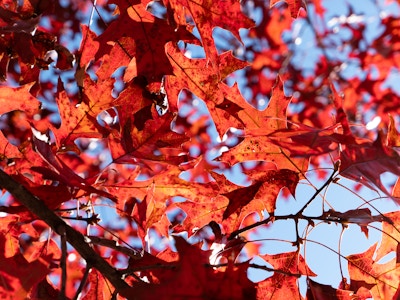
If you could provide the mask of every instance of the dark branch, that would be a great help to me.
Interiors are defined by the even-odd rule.
[[[30,211],[46,223],[59,235],[65,235],[67,240],[86,261],[88,265],[92,266],[102,273],[114,286],[118,290],[126,289],[130,287],[125,281],[121,279],[121,274],[111,266],[96,252],[85,242],[85,238],[82,234],[71,227],[67,224],[51,210],[39,199],[30,192],[23,186],[17,182],[2,170],[0,168],[0,187],[5,189]]]

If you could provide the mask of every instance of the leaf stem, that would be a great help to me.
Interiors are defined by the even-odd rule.
[[[304,211],[308,206],[328,185],[332,182],[337,171],[338,171],[339,165],[338,163],[335,163],[333,172],[332,173],[326,182],[318,189],[315,192],[305,205],[298,211],[296,215],[300,216],[302,215]]]

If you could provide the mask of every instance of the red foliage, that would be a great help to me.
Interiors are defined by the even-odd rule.
[[[149,0],[77,1],[0,0],[0,186],[3,190],[0,209],[0,297],[6,299],[47,299],[62,298],[105,299],[338,299],[398,299],[400,292],[399,212],[381,210],[383,199],[363,200],[362,206],[350,201],[345,211],[327,200],[328,185],[341,185],[339,178],[348,178],[355,183],[351,191],[358,195],[366,187],[385,194],[393,203],[400,204],[400,179],[392,187],[380,176],[388,172],[400,177],[399,134],[398,130],[399,96],[394,83],[399,66],[400,33],[398,17],[376,4],[377,15],[382,29],[372,35],[369,21],[349,4],[347,15],[336,16],[325,0],[223,1]],[[350,226],[358,226],[367,239],[380,222],[383,232],[380,242],[357,254],[343,255],[339,244],[338,251],[308,237],[318,223],[341,225],[343,232]],[[336,254],[339,261],[347,261],[347,267],[340,262],[341,284],[319,282],[309,263],[308,245],[313,243]],[[256,239],[255,235],[271,234],[281,221],[294,226],[291,238],[279,237]],[[291,202],[305,183],[315,190],[305,201]],[[255,269],[270,272],[255,283],[248,278]],[[272,247],[271,243],[290,245],[283,250]],[[284,213],[287,202],[296,209]],[[387,1],[386,5],[399,8],[398,3]],[[320,181],[314,185],[313,173]],[[310,213],[309,206],[319,207]]]

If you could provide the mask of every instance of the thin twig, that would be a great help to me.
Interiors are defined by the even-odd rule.
[[[65,235],[68,243],[71,244],[87,263],[101,272],[114,286],[117,290],[129,289],[129,285],[125,281],[121,279],[121,273],[115,269],[110,265],[95,251],[86,243],[85,238],[81,233],[77,231],[67,224],[57,215],[45,205],[45,203],[38,198],[10,176],[0,169],[0,187],[5,189],[30,211],[40,219],[47,223],[57,234],[62,235],[65,229]]]
[[[73,300],[77,300],[79,297],[82,291],[85,286],[87,280],[91,269],[91,267],[87,266],[86,268],[82,279],[73,299]]]
[[[339,168],[339,164],[337,163],[335,163],[333,172],[332,173],[326,182],[317,190],[315,192],[305,205],[300,209],[296,215],[301,215],[311,202],[333,181],[335,175]]]
[[[303,275],[298,273],[293,273],[278,269],[274,269],[269,267],[252,263],[248,265],[250,266],[248,267],[252,268],[264,270],[270,272],[274,272],[282,274],[288,276],[293,276],[297,278],[301,277]],[[223,267],[227,267],[229,263],[225,263],[221,264],[207,264],[204,266],[209,267],[218,268]],[[235,264],[235,265],[239,265],[240,263],[239,264]]]

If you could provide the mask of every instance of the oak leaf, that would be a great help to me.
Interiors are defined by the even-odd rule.
[[[137,180],[137,173],[133,177],[125,179],[125,180],[119,183],[104,183],[102,186],[106,188],[111,193],[117,197],[121,211],[124,211],[125,202],[132,198],[135,198],[141,201],[143,201],[150,191],[154,202],[165,205],[166,201],[172,197],[179,196],[189,199],[191,201],[198,203],[206,203],[210,202],[210,199],[218,195],[218,186],[215,182],[205,183],[195,183],[184,180],[179,177],[181,171],[177,166],[169,165],[164,165],[164,169],[157,171],[156,174],[145,180]]]
[[[121,8],[117,10],[120,16],[111,23],[107,28],[97,39],[100,43],[101,48],[107,47],[109,41],[119,41],[123,37],[131,37],[135,42],[135,54],[137,71],[137,75],[146,77],[149,83],[161,81],[162,76],[172,73],[172,69],[164,50],[164,46],[167,42],[172,41],[178,42],[179,40],[188,41],[194,41],[195,37],[182,26],[174,28],[165,21],[155,17],[145,9],[145,6],[141,3],[128,6],[122,1],[113,1]],[[99,54],[103,55],[103,52]]]
[[[20,253],[20,249],[18,237],[18,234],[15,234],[15,229],[12,228],[16,226],[19,219],[17,215],[8,215],[8,216],[0,218],[0,242],[2,251],[0,253],[1,256],[5,258],[9,258],[14,256]]]
[[[21,253],[13,257],[7,258],[0,256],[0,263],[2,267],[0,271],[0,276],[2,279],[2,285],[0,285],[0,296],[6,298],[12,293],[14,299],[26,299],[32,288],[46,277],[45,276],[51,272],[50,266],[52,258],[51,256],[46,256],[39,260],[28,263],[22,255]]]
[[[0,160],[1,162],[5,161],[5,163],[9,162],[13,162],[15,158],[22,158],[22,154],[17,147],[9,142],[9,141],[4,135],[2,131],[0,131]]]
[[[85,296],[81,298],[84,300],[90,300],[95,299],[100,300],[104,300],[112,298],[112,292],[109,285],[110,284],[100,272],[93,268],[89,271],[89,275],[87,280],[90,285],[89,289],[85,295]]]
[[[257,299],[284,299],[286,298],[302,300],[299,290],[298,285],[298,279],[301,275],[312,276],[317,276],[308,267],[303,257],[297,252],[289,252],[285,253],[271,255],[267,254],[260,256],[273,266],[274,269],[276,270],[272,276],[259,283],[257,287]]]
[[[336,124],[326,128],[320,129],[297,123],[291,122],[288,129],[280,129],[268,134],[268,138],[270,138],[273,143],[290,151],[291,155],[297,157],[310,157],[332,152],[339,149],[339,144],[344,144],[349,141],[348,137],[340,133],[341,131],[341,124]]]
[[[187,215],[185,219],[181,225],[174,227],[174,232],[187,231],[189,237],[201,228],[207,225],[213,221],[219,223],[223,222],[223,215],[228,205],[228,200],[226,197],[218,196],[213,198],[211,198],[212,202],[197,203],[192,201],[187,201],[180,203],[175,203],[174,205],[182,209]]]
[[[170,104],[170,106],[173,111],[177,109],[177,103],[172,101],[177,101],[178,95],[182,89],[187,89],[206,102],[207,105],[217,105],[222,103],[224,98],[223,92],[219,89],[222,82],[228,75],[235,71],[246,67],[249,64],[234,57],[231,52],[222,53],[219,57],[218,70],[219,74],[215,72],[206,59],[191,59],[186,57],[177,46],[170,42],[165,45],[165,50],[172,66],[174,75],[170,75],[166,77],[165,86]]]
[[[74,142],[78,138],[82,137],[95,138],[99,138],[103,135],[100,132],[98,123],[94,117],[90,115],[90,107],[84,102],[74,105],[70,100],[62,84],[61,80],[58,81],[58,90],[56,94],[56,101],[60,113],[61,123],[58,127],[51,124],[49,126],[55,137],[56,144],[59,151],[67,151],[71,150],[79,153],[80,151]]]
[[[386,255],[390,254],[392,252],[396,252],[396,261],[400,263],[400,248],[399,244],[400,238],[400,233],[397,228],[397,224],[399,224],[400,220],[400,213],[397,211],[393,212],[384,214],[385,220],[382,224],[382,230],[385,234],[382,235],[382,239],[378,248],[376,252],[376,260],[378,261]]]
[[[38,112],[40,103],[36,98],[29,93],[29,91],[33,84],[28,84],[23,86],[15,88],[7,87],[0,87],[0,115],[11,111],[18,110],[24,111],[28,116],[33,117],[34,114]]]
[[[133,219],[134,219],[138,226],[138,235],[142,240],[143,247],[146,245],[146,238],[149,229],[153,226],[157,225],[158,232],[164,236],[169,236],[168,230],[170,223],[165,213],[167,209],[166,205],[163,203],[154,201],[154,198],[152,194],[152,189],[149,189],[149,192],[142,201],[136,201],[132,214]]]
[[[378,188],[387,195],[391,196],[382,183],[380,175],[386,172],[390,172],[400,177],[400,156],[395,150],[385,145],[383,141],[383,137],[379,134],[377,138],[373,143],[369,142],[363,142],[359,143],[347,144],[344,149],[340,154],[340,158],[341,162],[339,171],[341,175],[354,181],[359,182],[372,189]]]
[[[332,84],[331,88],[333,95],[333,101],[337,110],[337,122],[342,124],[342,133],[346,138],[345,143],[341,144],[343,149],[340,153],[340,166],[339,171],[340,175],[360,183],[372,189],[378,188],[390,197],[389,193],[385,188],[380,178],[381,174],[386,172],[390,172],[398,176],[400,175],[400,156],[394,149],[386,145],[387,139],[380,130],[374,143],[367,139],[358,138],[352,134],[347,117],[342,105],[342,98]]]
[[[175,115],[169,112],[161,116],[158,113],[155,105],[150,105],[141,109],[133,116],[127,116],[126,112],[121,112],[123,126],[120,133],[113,132],[108,139],[111,154],[115,162],[130,162],[140,160],[144,160],[165,161],[169,163],[176,164],[182,163],[186,158],[187,152],[183,149],[182,144],[190,139],[184,133],[180,134],[170,129],[171,122],[175,119]]]
[[[286,111],[291,98],[284,95],[282,80],[279,77],[275,86],[268,106],[264,111],[260,111],[248,105],[246,109],[241,110],[236,113],[245,127],[244,140],[236,146],[229,150],[223,153],[219,159],[223,162],[233,165],[239,162],[248,161],[266,161],[275,163],[278,169],[286,169],[298,172],[299,170],[303,172],[307,170],[308,164],[307,160],[293,158],[289,159],[290,155],[290,151],[284,150],[270,141],[267,135],[279,130],[287,128]],[[238,103],[239,107],[244,105],[242,103]]]
[[[352,285],[352,281],[360,281],[364,283],[364,286],[373,285],[373,286],[370,290],[374,299],[393,299],[394,294],[395,295],[399,285],[400,271],[400,266],[395,257],[386,263],[382,264],[379,263],[374,256],[376,250],[377,244],[373,244],[369,249],[362,253],[347,256],[349,273],[351,281],[350,286]]]
[[[368,299],[372,297],[371,293],[365,288],[360,288],[356,294],[353,290],[336,289],[328,285],[322,284],[314,281],[308,278],[308,282],[307,299],[310,300],[356,300],[354,299],[360,300],[364,300]]]
[[[44,161],[49,168],[41,167],[31,167],[31,170],[39,173],[43,175],[45,179],[49,179],[55,181],[57,181],[64,185],[71,187],[75,189],[84,191],[89,194],[92,193],[100,195],[108,198],[114,201],[116,201],[115,197],[105,191],[95,188],[94,179],[85,179],[76,174],[73,170],[66,165],[53,151],[51,145],[34,137],[33,138],[33,142],[38,152],[42,157]]]
[[[218,72],[220,60],[212,34],[214,28],[219,27],[230,31],[240,42],[239,28],[251,28],[255,23],[250,19],[241,11],[240,2],[236,0],[220,1],[216,2],[203,0],[195,2],[184,0],[176,0],[174,1],[169,1],[170,6],[174,11],[174,17],[177,22],[182,23],[180,19],[185,14],[184,10],[187,9],[191,15],[200,35],[203,47],[205,51],[207,59],[210,61],[216,72]]]
[[[389,116],[389,121],[387,137],[386,145],[390,147],[400,147],[400,137],[399,133],[396,128],[396,125],[394,119],[390,114]]]

